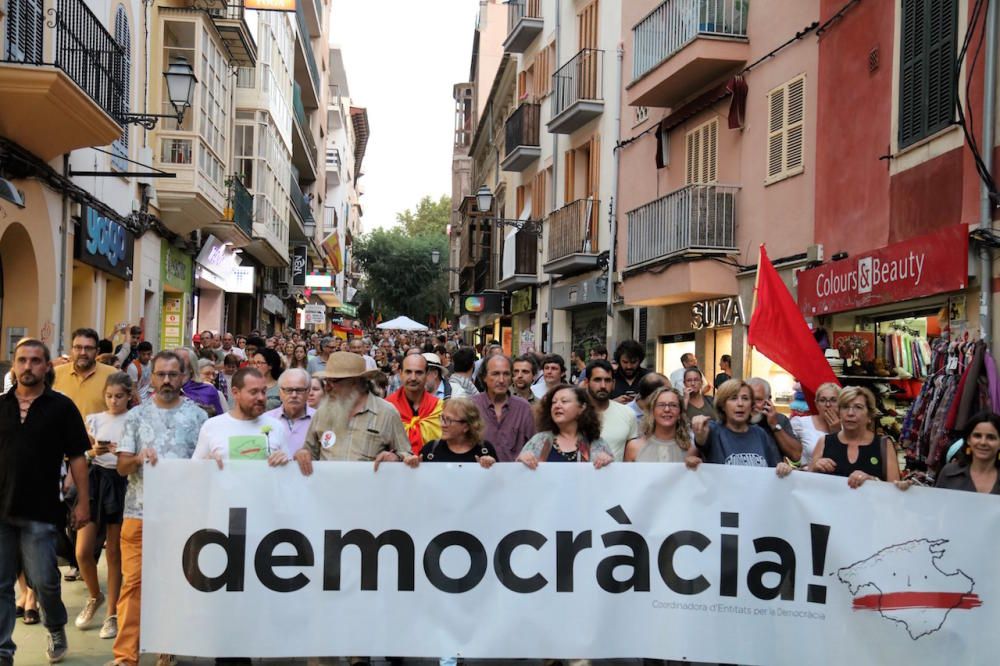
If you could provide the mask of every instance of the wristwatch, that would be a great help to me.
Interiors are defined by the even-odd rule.
[[[773,430],[779,432],[783,430],[783,428],[781,424],[780,423],[773,425]]]

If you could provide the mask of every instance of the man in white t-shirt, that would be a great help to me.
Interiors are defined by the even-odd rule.
[[[616,461],[622,462],[627,443],[639,437],[638,425],[634,413],[628,406],[611,400],[611,394],[615,385],[614,370],[607,360],[593,360],[586,366],[587,390],[601,418],[601,437],[612,450]]]
[[[247,367],[235,372],[232,385],[233,407],[229,412],[208,419],[200,429],[197,445],[192,459],[215,459],[221,469],[225,460],[267,460],[270,466],[285,465],[290,460],[287,451],[287,429],[275,419],[265,415],[267,385],[263,375],[254,368]]]
[[[151,343],[147,341],[138,342],[136,349],[137,353],[136,359],[126,366],[126,371],[136,388],[140,401],[144,401],[151,395],[152,389],[152,366],[151,362],[153,350]]]

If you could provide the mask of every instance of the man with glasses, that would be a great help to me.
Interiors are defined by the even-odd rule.
[[[306,399],[310,383],[310,375],[304,370],[300,368],[293,368],[284,371],[279,379],[279,389],[282,406],[266,412],[266,415],[278,421],[282,427],[287,429],[287,453],[291,458],[304,444],[306,435],[315,413],[314,409],[306,404]]]
[[[751,422],[763,428],[774,442],[782,456],[793,462],[799,461],[802,454],[802,444],[794,432],[788,417],[778,412],[772,402],[771,388],[768,382],[762,378],[754,377],[747,380],[753,392],[753,401]]]
[[[207,419],[205,412],[195,403],[182,397],[181,388],[185,378],[181,359],[172,351],[161,351],[152,360],[152,398],[127,413],[120,442],[116,451],[118,472],[129,477],[121,536],[122,569],[123,581],[118,606],[119,631],[113,647],[114,660],[108,666],[137,666],[139,658],[139,644],[142,560],[143,472],[145,462],[154,467],[159,459],[190,459],[195,449],[200,429]]]
[[[308,365],[308,370],[311,375],[315,375],[324,371],[331,354],[335,352],[335,345],[333,337],[323,337],[320,342],[319,352],[317,355],[310,357]]]
[[[99,335],[94,329],[81,328],[74,331],[71,336],[71,362],[58,366],[55,370],[55,378],[53,389],[69,397],[79,410],[81,417],[91,414],[105,411],[104,389],[107,378],[118,371],[115,367],[96,363]]]

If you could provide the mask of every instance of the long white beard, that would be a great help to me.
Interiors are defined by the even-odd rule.
[[[318,410],[333,423],[333,429],[337,436],[346,436],[348,426],[354,407],[362,393],[362,389],[356,388],[344,396],[338,396],[328,395],[320,404]]]
[[[751,424],[759,424],[764,418],[763,412],[752,413],[750,420]]]

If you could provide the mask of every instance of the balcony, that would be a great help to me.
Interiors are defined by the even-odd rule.
[[[633,80],[627,87],[628,105],[639,106],[671,107],[733,70],[745,64],[749,56],[749,46],[746,35],[750,0],[666,0],[633,27]]]
[[[326,163],[327,185],[339,185],[341,182],[341,174],[342,162],[340,150],[335,148],[328,148],[326,152]]]
[[[592,49],[583,49],[553,74],[552,116],[547,125],[550,132],[558,134],[570,134],[601,114],[604,108],[603,93],[603,79],[604,51]]]
[[[678,257],[695,258],[706,255],[726,254],[737,251],[735,236],[737,198],[739,187],[726,185],[690,185],[627,213],[627,253],[626,270],[636,269],[655,262]]]
[[[297,50],[294,71],[294,80],[303,86],[302,99],[306,108],[314,109],[319,107],[320,81],[319,69],[315,60],[310,36],[305,17],[305,11],[302,6],[310,0],[296,2],[296,21],[298,33],[296,38]]]
[[[498,288],[511,291],[538,283],[537,272],[539,238],[536,234],[523,231],[519,231],[508,236],[503,243],[501,271],[501,278],[497,284]]]
[[[245,17],[245,10],[241,2],[221,8],[207,10],[229,54],[230,63],[235,66],[248,67],[255,67],[257,59],[257,49],[253,33],[247,23]]]
[[[545,273],[560,275],[574,274],[595,268],[599,263],[597,243],[597,220],[600,202],[592,199],[579,199],[551,213],[544,224],[548,229],[548,247],[547,260],[543,267]]]
[[[512,172],[521,172],[540,158],[541,152],[539,141],[540,117],[540,104],[523,103],[515,110],[507,120],[505,126],[505,156],[501,163],[502,170]]]
[[[58,0],[46,16],[40,3],[24,0],[7,0],[0,69],[0,133],[46,161],[75,149],[109,144],[121,136],[123,129],[117,120],[129,111],[125,83],[127,75],[123,50],[82,0]]]
[[[317,148],[302,100],[302,90],[298,83],[293,83],[293,116],[294,122],[292,154],[292,163],[306,181],[311,182],[317,179]]]
[[[229,193],[226,183],[225,166],[205,140],[193,131],[160,129],[157,133],[154,148],[154,167],[176,174],[174,178],[163,178],[158,180],[156,189],[161,219],[170,230],[179,235],[184,235],[201,228],[216,225],[225,218]]]
[[[323,9],[322,0],[301,0],[296,4],[301,4],[305,6],[303,12],[306,26],[310,37],[315,38],[321,37],[322,33]]]
[[[251,242],[253,235],[253,197],[244,185],[239,176],[234,175],[227,180],[228,192],[223,218],[217,222],[203,227],[203,231],[211,234],[237,248],[244,248]]]
[[[524,53],[538,35],[543,31],[544,25],[540,10],[541,0],[508,0],[508,33],[503,45],[506,52],[516,54]]]
[[[290,226],[290,236],[292,240],[301,241],[307,241],[315,236],[315,227],[316,223],[312,208],[312,200],[304,194],[293,174],[290,183],[289,191],[291,218],[296,223]]]

